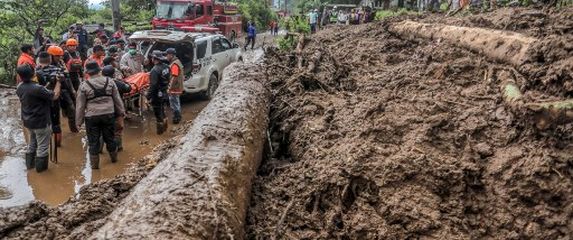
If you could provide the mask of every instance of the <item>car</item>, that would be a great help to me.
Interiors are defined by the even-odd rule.
[[[139,50],[143,53],[146,59],[150,59],[150,54],[155,50],[165,51],[168,47],[177,49],[177,56],[181,61],[184,66],[185,77],[184,86],[184,94],[199,94],[205,98],[210,99],[218,86],[223,74],[224,69],[229,65],[234,62],[243,60],[242,54],[242,50],[237,43],[232,44],[227,38],[219,34],[189,32],[185,32],[168,30],[149,30],[136,32],[129,37],[130,41],[138,41]]]

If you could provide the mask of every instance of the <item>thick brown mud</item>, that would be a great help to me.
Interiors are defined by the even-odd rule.
[[[544,49],[553,49],[541,55],[527,55],[530,69],[492,61],[478,51],[470,51],[438,39],[410,41],[386,30],[399,19],[359,26],[330,28],[313,36],[302,52],[302,67],[297,67],[298,58],[295,52],[268,51],[267,56],[267,80],[273,93],[271,110],[273,153],[262,164],[253,188],[253,197],[247,219],[247,238],[256,239],[571,239],[573,235],[573,176],[572,125],[568,124],[540,131],[525,118],[513,114],[503,100],[498,73],[508,71],[514,74],[523,91],[537,99],[564,99],[569,93],[558,85],[568,81],[571,70],[557,65],[572,55],[567,41],[572,33],[557,34],[557,26],[569,25],[570,10],[543,12],[555,27],[546,31],[548,35],[532,34],[533,30],[523,29],[519,32],[547,43]],[[444,17],[439,23],[446,24],[465,20]],[[551,58],[538,58],[533,56],[549,56],[551,52],[564,52]],[[433,20],[427,17],[415,17],[416,21]],[[551,74],[552,69],[561,69],[560,75]],[[499,29],[485,23],[481,27]]]

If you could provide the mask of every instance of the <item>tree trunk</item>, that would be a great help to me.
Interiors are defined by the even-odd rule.
[[[264,86],[255,65],[235,64],[225,69],[225,75],[213,99],[194,121],[192,126],[181,140],[180,144],[142,180],[110,215],[107,222],[92,235],[90,239],[217,239],[244,239],[244,225],[251,192],[251,184],[262,157],[268,123],[270,92]]]

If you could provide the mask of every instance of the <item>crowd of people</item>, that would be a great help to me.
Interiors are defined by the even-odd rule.
[[[96,36],[92,43],[89,39],[91,35],[84,28],[82,23],[78,22],[62,35],[62,41],[58,43],[45,36],[42,28],[37,29],[33,44],[23,44],[17,64],[17,94],[21,103],[21,116],[28,141],[27,150],[25,156],[27,168],[42,172],[48,168],[50,141],[56,148],[61,146],[62,137],[61,116],[67,119],[70,132],[77,133],[85,123],[90,162],[93,169],[99,169],[99,158],[104,142],[112,163],[118,160],[117,152],[122,150],[122,133],[126,111],[123,99],[124,94],[131,92],[131,86],[124,79],[132,75],[144,72],[149,69],[150,86],[146,97],[152,106],[157,123],[157,134],[163,134],[167,129],[167,121],[165,105],[169,102],[173,115],[173,123],[178,124],[182,119],[180,102],[179,98],[183,91],[183,66],[176,56],[176,50],[172,48],[163,51],[154,51],[147,61],[138,49],[136,43],[128,43],[123,28],[112,34],[107,33],[102,23],[96,32],[91,34]]]

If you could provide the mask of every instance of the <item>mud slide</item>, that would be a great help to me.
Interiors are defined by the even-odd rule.
[[[196,119],[192,127],[180,141],[180,146],[175,149],[144,178],[109,216],[104,225],[92,235],[90,239],[143,239],[152,236],[157,239],[219,239],[228,238],[241,239],[244,235],[244,221],[250,198],[251,183],[262,157],[263,145],[266,140],[270,94],[259,80],[263,78],[256,73],[251,72],[256,66],[235,65],[228,68],[215,97]]]
[[[408,38],[413,37],[420,37],[430,39],[441,39],[446,41],[451,44],[466,48],[473,51],[481,53],[493,60],[505,62],[513,65],[517,67],[524,63],[527,59],[526,55],[530,47],[537,39],[517,33],[513,33],[505,31],[477,28],[462,27],[436,24],[419,23],[413,21],[407,20],[390,25],[389,30],[392,32]]]

